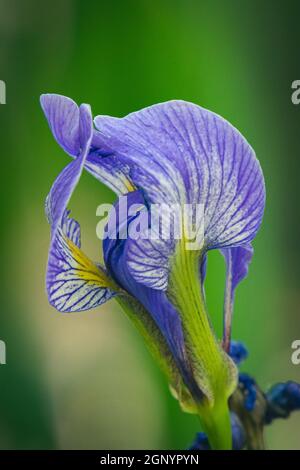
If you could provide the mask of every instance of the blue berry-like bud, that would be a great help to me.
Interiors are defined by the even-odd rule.
[[[300,384],[292,381],[289,381],[285,383],[279,383],[275,385],[268,391],[266,395],[268,406],[265,420],[266,424],[270,424],[274,419],[279,418],[285,418],[289,416],[291,412],[295,411],[300,409]]]
[[[197,433],[194,440],[192,444],[188,449],[189,450],[210,450],[208,439],[205,433],[201,432]]]
[[[248,355],[248,351],[245,346],[242,342],[235,341],[231,341],[230,347],[229,354],[233,361],[238,365],[242,362],[247,359]]]
[[[243,449],[246,443],[246,436],[245,431],[241,422],[237,415],[235,413],[231,412],[231,420],[232,432],[233,446],[233,450],[239,450]]]
[[[251,411],[254,409],[256,401],[257,396],[256,383],[254,379],[252,377],[245,373],[240,373],[239,376],[239,384],[243,386],[244,392],[245,397],[244,406],[247,411]]]

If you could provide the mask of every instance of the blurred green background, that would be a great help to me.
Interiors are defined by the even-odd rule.
[[[265,387],[277,381],[300,378],[300,367],[291,364],[291,341],[300,338],[299,291],[300,259],[299,236],[300,107],[291,104],[291,81],[300,79],[299,40],[300,2],[217,0],[114,0],[110,2],[99,0],[0,0],[0,78],[7,84],[7,105],[0,105],[1,169],[1,292],[0,337],[7,345],[7,365],[0,365],[0,449],[44,448],[75,449],[106,448],[183,449],[190,443],[199,427],[196,417],[183,414],[169,393],[167,384],[146,350],[141,339],[114,302],[87,313],[63,316],[49,306],[44,289],[44,282],[49,236],[43,205],[47,193],[55,177],[69,160],[52,138],[39,105],[39,94],[46,92],[54,92],[70,96],[78,102],[91,102],[94,114],[124,115],[147,105],[175,98],[190,100],[223,115],[245,135],[256,151],[264,171],[267,189],[267,204],[263,227],[255,242],[255,255],[248,278],[237,290],[234,321],[234,338],[245,341],[251,353],[244,367]],[[113,201],[114,195],[89,175],[85,173],[72,200],[71,209],[83,228],[84,250],[97,260],[101,257],[101,246],[95,236],[96,208],[100,203]],[[217,252],[209,255],[208,290],[209,308],[218,332],[221,324],[224,281],[223,260]],[[278,421],[267,431],[268,448],[300,449],[300,412],[287,421]]]

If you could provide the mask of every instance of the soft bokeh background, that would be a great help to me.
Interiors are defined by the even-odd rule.
[[[78,102],[92,103],[94,113],[121,116],[150,104],[175,98],[189,100],[222,114],[242,131],[256,150],[265,174],[268,197],[263,227],[255,242],[255,255],[248,278],[237,290],[233,336],[247,344],[252,353],[244,368],[253,374],[264,388],[279,380],[300,379],[300,366],[291,365],[291,341],[300,338],[299,286],[300,264],[299,232],[300,108],[291,104],[291,81],[300,78],[299,44],[300,36],[299,24],[300,6],[298,1],[277,2],[269,1],[115,0],[110,2],[99,0],[0,0],[0,78],[7,83],[7,104],[0,107],[1,174],[1,293],[0,338],[7,344],[7,365],[0,366],[0,448],[99,448],[183,449],[188,445],[199,428],[197,418],[182,413],[169,393],[167,384],[146,350],[142,341],[119,308],[112,302],[92,312],[63,316],[48,306],[44,288],[44,277],[49,239],[49,230],[43,211],[44,199],[55,177],[69,159],[53,140],[39,106],[39,95],[44,92],[56,92],[70,96]],[[73,213],[82,224],[84,249],[96,259],[101,256],[101,246],[95,235],[97,204],[113,201],[113,194],[87,174],[81,180],[71,205]],[[209,256],[208,291],[209,308],[220,331],[224,278],[223,260],[216,252]],[[287,421],[279,421],[268,430],[268,448],[300,449],[300,413]]]

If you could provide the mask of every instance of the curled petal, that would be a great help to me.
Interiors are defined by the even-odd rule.
[[[90,109],[88,105],[81,105],[79,112],[81,124],[77,129],[78,132],[77,139],[81,147],[78,157],[65,167],[63,171],[59,174],[52,187],[46,201],[46,212],[50,225],[51,223],[52,236],[53,236],[63,217],[65,210],[73,191],[77,184],[82,173],[92,137],[92,121]],[[75,136],[73,136],[75,142]]]
[[[79,154],[60,174],[55,181],[46,200],[46,212],[51,228],[51,241],[49,253],[46,282],[49,301],[57,310],[70,312],[86,310],[97,306],[109,299],[113,294],[112,285],[104,271],[87,258],[80,249],[80,226],[74,219],[69,218],[66,209],[67,204],[80,178],[92,139],[92,121],[90,109],[87,105],[81,105],[78,111],[79,123],[75,117],[74,103],[70,100],[58,101],[55,97],[47,96],[41,99],[45,109],[48,114],[49,121],[55,136],[61,145],[72,152],[76,150]],[[69,124],[68,130],[64,119],[68,120]]]
[[[44,112],[52,132],[57,142],[67,153],[73,157],[77,157],[81,152],[82,143],[85,141],[84,133],[89,133],[90,137],[84,164],[85,168],[95,177],[108,186],[118,194],[125,194],[129,191],[133,191],[134,187],[128,176],[129,171],[128,167],[117,160],[112,150],[103,140],[99,134],[92,127],[90,122],[85,123],[81,108],[87,105],[83,105],[79,106],[71,99],[61,95],[53,94],[43,94],[40,99],[42,108]]]
[[[42,108],[45,114],[53,134],[56,140],[63,149],[72,156],[77,156],[80,151],[80,147],[79,124],[80,120],[79,115],[79,109],[76,103],[69,98],[60,95],[52,94],[43,94],[40,99]]]

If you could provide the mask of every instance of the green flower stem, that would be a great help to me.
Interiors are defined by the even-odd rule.
[[[200,418],[210,441],[211,446],[215,448],[231,448],[231,430],[227,400],[236,388],[237,380],[237,371],[235,365],[223,350],[215,336],[208,317],[201,287],[199,271],[201,256],[200,251],[186,251],[184,241],[178,244],[178,248],[172,261],[168,294],[170,298],[180,313],[187,351],[194,377],[204,397],[198,405]]]
[[[199,416],[201,424],[205,433],[207,434],[211,449],[216,450],[232,450],[232,434],[231,427],[230,414],[228,404],[226,400],[223,404],[219,402],[212,408],[203,406],[199,406]]]

